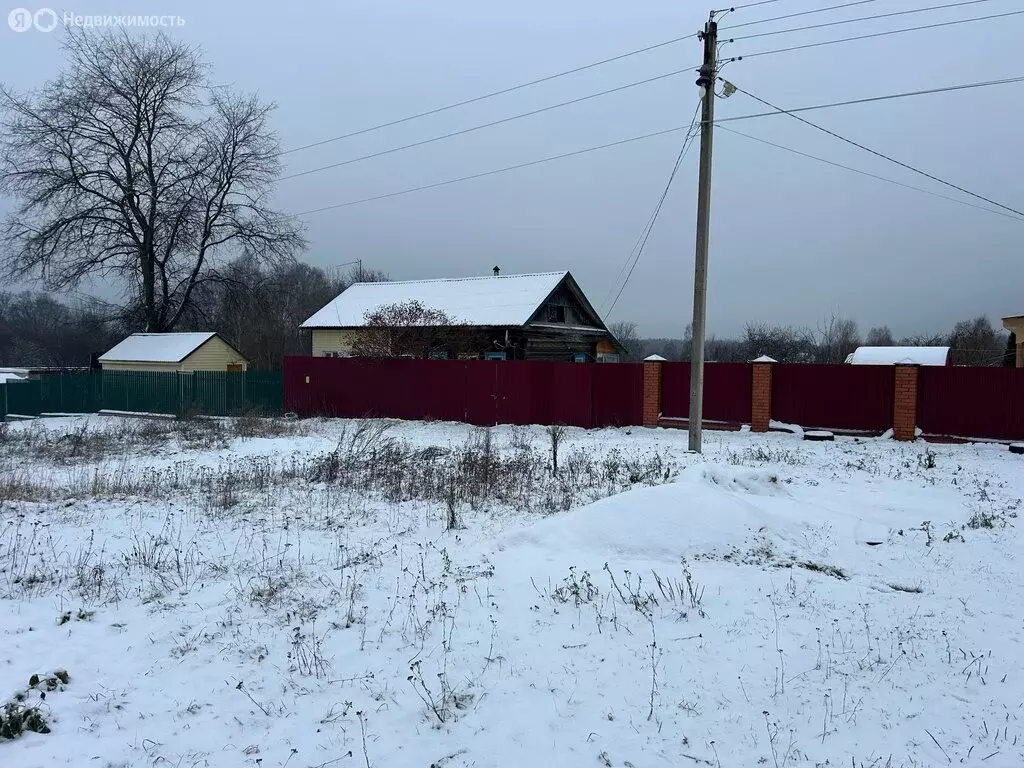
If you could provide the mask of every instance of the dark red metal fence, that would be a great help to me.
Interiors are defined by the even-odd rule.
[[[626,364],[618,363],[586,365],[592,372],[592,386],[591,395],[593,419],[595,426],[627,426],[642,424],[643,373],[641,364]]]
[[[667,362],[662,364],[662,389],[661,412],[665,417],[686,418],[689,412],[690,363],[683,363]]]
[[[705,369],[703,419],[740,424],[751,422],[752,372],[750,363],[707,363]],[[662,385],[662,413],[667,417],[686,418],[689,414],[690,363],[664,363]]]
[[[920,367],[918,374],[918,425],[925,434],[1017,440],[1024,439],[1024,369],[1008,368],[954,367]]]
[[[509,424],[563,424],[582,427],[637,425],[642,421],[642,367],[637,364],[590,364],[538,362],[386,360],[295,357],[284,360],[285,408],[301,415],[324,415],[354,418],[369,416],[408,419],[431,419],[460,421],[480,425]]]
[[[642,424],[643,374],[640,364],[581,364],[577,363],[344,359],[303,357],[284,360],[284,406],[301,415],[451,420],[480,425],[509,424],[564,424],[582,427],[625,426]],[[893,426],[895,371],[893,366],[774,364],[772,379],[772,419],[783,422],[830,429],[881,433]],[[1024,441],[1024,369],[949,367],[920,367],[918,377],[918,424],[926,434]],[[707,420],[736,424],[751,422],[752,372],[750,364],[714,364],[706,365],[704,415]],[[688,415],[690,366],[686,363],[662,364],[662,414],[683,419]]]
[[[893,426],[894,366],[773,364],[771,417],[778,421],[812,427],[881,433]]]

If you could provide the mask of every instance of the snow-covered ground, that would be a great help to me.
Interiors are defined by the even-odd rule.
[[[705,455],[687,454],[685,432],[666,430],[566,430],[553,477],[550,434],[542,428],[497,427],[488,433],[458,424],[320,421],[179,426],[92,416],[10,424],[0,430],[0,700],[38,708],[50,731],[0,741],[1,766],[254,766],[271,767],[666,766],[1024,766],[1024,596],[1017,512],[1024,494],[1024,459],[997,445],[933,445],[839,438],[833,443],[808,443],[791,434],[705,433]]]

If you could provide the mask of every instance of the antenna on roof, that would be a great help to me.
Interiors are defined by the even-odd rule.
[[[500,267],[496,265],[496,266],[493,267],[493,275],[496,277],[500,275]]]

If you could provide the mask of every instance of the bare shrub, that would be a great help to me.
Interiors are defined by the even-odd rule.
[[[727,455],[729,463],[736,465],[786,464],[795,466],[806,464],[806,458],[802,452],[772,446],[760,445],[746,448],[741,451],[729,451]]]
[[[455,718],[458,712],[467,708],[472,701],[473,697],[471,693],[465,692],[453,685],[445,667],[436,676],[438,681],[436,686],[429,685],[423,675],[421,659],[410,663],[410,674],[407,679],[427,709],[436,719],[439,726]]]
[[[234,436],[241,439],[286,437],[303,436],[308,434],[308,428],[304,423],[294,419],[288,419],[264,417],[254,414],[246,414],[229,420],[229,425]]]
[[[559,469],[558,464],[559,448],[561,443],[564,438],[566,430],[565,426],[560,424],[556,424],[549,426],[546,430],[550,440],[551,451],[552,469],[553,474],[557,475]]]
[[[592,582],[588,570],[577,574],[576,566],[570,566],[569,574],[557,588],[551,594],[552,598],[558,602],[567,603],[571,602],[577,607],[593,601],[599,595],[599,590]]]
[[[615,450],[603,455],[577,448],[560,458],[557,476],[543,450],[527,446],[503,451],[496,446],[491,430],[475,430],[463,446],[453,449],[435,447],[419,448],[387,436],[388,423],[366,420],[345,424],[335,450],[312,455],[234,457],[214,466],[183,461],[156,467],[138,463],[130,451],[92,465],[40,466],[33,461],[0,461],[0,501],[55,501],[65,499],[167,499],[184,495],[204,501],[208,510],[231,510],[252,494],[295,483],[322,484],[375,496],[390,502],[429,501],[447,506],[446,527],[459,528],[458,510],[466,505],[476,510],[495,504],[523,511],[556,512],[611,495],[637,484],[658,484],[671,480],[678,467],[657,452],[628,454]],[[178,436],[207,445],[219,444],[231,434],[216,420],[201,419],[163,425],[152,433],[134,428],[131,434],[171,440]]]
[[[528,451],[532,450],[533,444],[529,429],[525,427],[513,424],[510,428],[510,446],[513,450],[520,451]]]
[[[647,617],[652,616],[654,607],[658,606],[658,601],[654,593],[643,588],[643,577],[626,570],[623,573],[624,580],[621,587],[609,565],[605,562],[603,570],[607,573],[612,587],[624,605],[631,606],[639,613]]]
[[[327,633],[317,636],[314,625],[305,633],[300,626],[295,627],[292,632],[291,646],[288,655],[292,670],[297,671],[300,675],[313,677],[319,679],[325,677],[331,665],[324,656],[323,648]]]
[[[195,539],[184,539],[179,532],[172,543],[170,526],[165,524],[164,529],[158,534],[133,534],[131,548],[123,555],[126,568],[130,571],[138,569],[150,577],[153,586],[168,590],[189,591],[206,577],[208,567]]]

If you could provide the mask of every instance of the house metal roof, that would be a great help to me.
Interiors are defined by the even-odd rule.
[[[569,272],[556,272],[464,278],[371,283],[358,283],[350,287],[303,323],[302,328],[362,327],[366,325],[366,315],[386,306],[417,300],[427,309],[443,312],[453,323],[477,326],[524,326]]]

